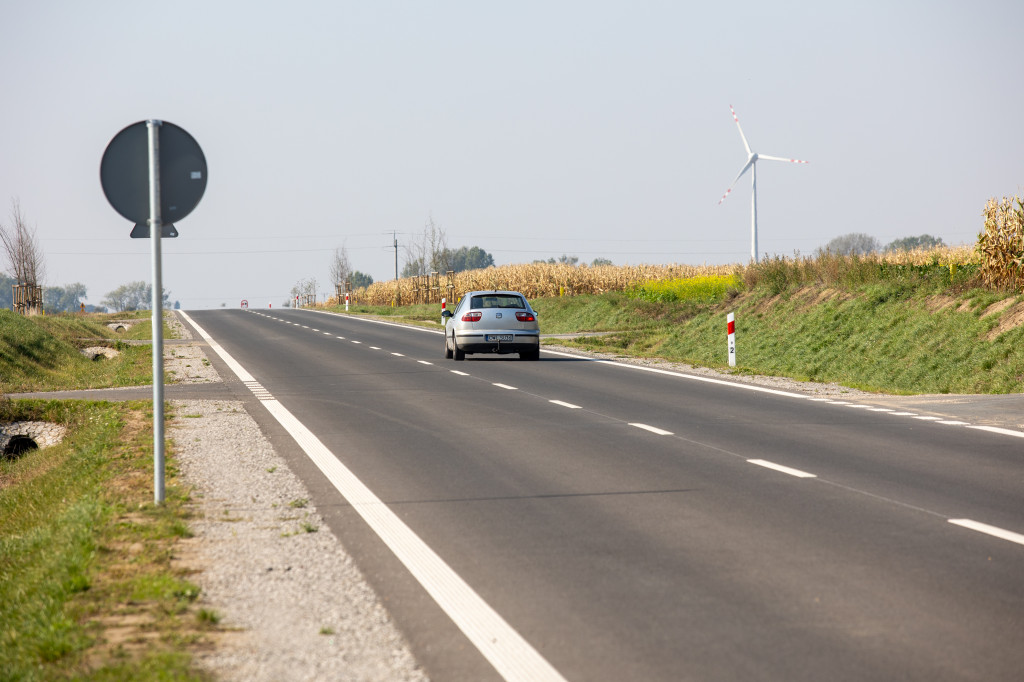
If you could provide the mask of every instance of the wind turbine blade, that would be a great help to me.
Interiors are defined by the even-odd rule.
[[[737,126],[746,151],[749,157],[751,153],[751,149],[744,135],[737,116],[732,105],[730,103],[730,110],[732,114]]]
[[[719,206],[726,198],[746,171],[754,165],[754,158],[750,158],[747,162],[718,202]]]
[[[808,161],[789,158],[785,158],[763,155],[758,154],[758,159],[763,159],[786,162],[802,164],[810,163]]]

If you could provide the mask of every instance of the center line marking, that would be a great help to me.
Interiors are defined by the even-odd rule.
[[[450,370],[451,373],[462,376],[469,376],[469,374],[458,370]]]
[[[801,478],[816,478],[816,475],[799,470],[773,463],[765,460],[757,459],[751,459],[746,462],[784,473],[793,476]]]
[[[354,344],[359,344],[363,343],[360,341],[354,340],[350,341]]]
[[[368,348],[376,350],[380,350],[382,348],[374,346],[371,346]]]
[[[549,400],[549,402],[558,405],[568,408],[573,409],[581,409],[581,407],[570,403],[558,400]]]
[[[949,523],[987,534],[1002,539],[1019,544],[1024,545],[1024,535],[968,519],[948,519]]]
[[[417,361],[421,364],[429,365],[433,365],[433,363],[428,361],[421,360]]]
[[[517,388],[515,387],[500,383],[494,383],[491,385],[509,390],[517,390]]]
[[[635,427],[654,433],[658,435],[673,435],[672,432],[648,425],[640,423],[629,423],[629,425]]]
[[[337,336],[336,338],[341,340],[345,340],[345,337],[341,336]]]

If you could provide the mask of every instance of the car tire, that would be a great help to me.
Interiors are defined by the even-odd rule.
[[[445,359],[453,359],[453,350],[449,347],[448,340],[446,335],[445,344]]]
[[[452,339],[453,345],[453,356],[455,361],[465,361],[465,352],[458,348],[457,342],[454,335]]]
[[[539,360],[540,353],[539,348],[538,350],[524,351],[520,352],[519,355],[520,359],[526,361],[535,361]]]

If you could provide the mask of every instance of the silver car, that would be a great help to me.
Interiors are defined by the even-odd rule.
[[[464,360],[466,354],[483,353],[518,353],[521,360],[538,360],[540,352],[540,336],[536,313],[521,293],[512,291],[472,291],[463,296],[453,311],[445,310],[442,314],[445,326],[445,356],[460,361]]]

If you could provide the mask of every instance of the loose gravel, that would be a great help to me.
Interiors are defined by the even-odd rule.
[[[201,587],[199,606],[222,619],[212,645],[196,653],[197,663],[221,680],[256,681],[297,680],[421,681],[428,680],[382,603],[312,504],[307,489],[289,469],[239,401],[171,400],[174,418],[168,433],[182,481],[191,488],[196,518],[190,526],[194,536],[180,543],[175,564],[194,573],[190,578]],[[165,367],[179,382],[204,383],[221,380],[198,344],[177,344],[166,347]],[[179,338],[192,338],[187,329],[173,317]]]

